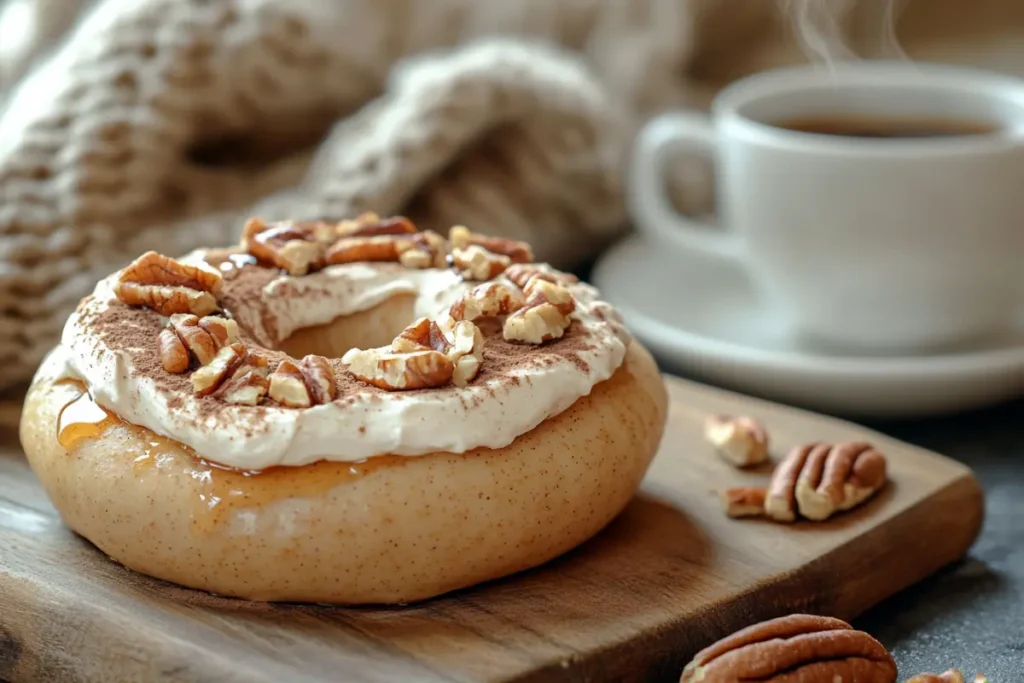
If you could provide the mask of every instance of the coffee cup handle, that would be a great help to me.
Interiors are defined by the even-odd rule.
[[[714,157],[716,143],[716,135],[710,120],[704,115],[687,113],[662,114],[653,119],[640,131],[634,149],[629,197],[632,212],[638,229],[656,239],[676,245],[683,250],[721,259],[738,260],[741,252],[739,237],[709,222],[694,219],[681,215],[673,207],[665,190],[665,179],[668,162],[679,155],[696,154]]]

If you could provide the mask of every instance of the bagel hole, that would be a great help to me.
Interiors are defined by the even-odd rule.
[[[298,359],[310,354],[333,358],[339,358],[352,348],[364,349],[389,345],[395,337],[415,320],[415,296],[403,294],[395,296],[368,310],[340,317],[327,324],[297,330],[279,345],[280,350]]]

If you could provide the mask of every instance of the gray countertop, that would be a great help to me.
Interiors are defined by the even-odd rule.
[[[973,468],[986,490],[986,519],[982,533],[966,559],[880,605],[857,621],[855,625],[877,636],[892,652],[900,668],[901,680],[923,671],[939,672],[955,666],[966,674],[985,673],[992,683],[1024,683],[1024,401],[992,409],[949,418],[874,424],[868,426],[903,440],[955,458]]]

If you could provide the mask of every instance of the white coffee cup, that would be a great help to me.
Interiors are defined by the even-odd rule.
[[[637,227],[664,248],[738,262],[799,334],[842,347],[883,351],[951,345],[999,333],[1024,309],[1024,82],[977,70],[930,64],[863,62],[834,67],[797,67],[754,75],[729,86],[715,99],[710,116],[674,112],[652,120],[638,137],[632,172],[631,207]],[[993,124],[998,130],[989,134],[924,137],[865,138],[802,132],[773,125],[788,120],[819,117],[860,117],[878,120]],[[673,209],[664,188],[666,166],[674,155],[709,154],[715,162],[718,227],[682,216]]]

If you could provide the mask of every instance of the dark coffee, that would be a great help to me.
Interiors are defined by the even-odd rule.
[[[988,135],[999,131],[999,126],[991,122],[964,120],[944,120],[883,118],[827,116],[792,118],[791,119],[775,123],[778,127],[806,133],[837,136],[868,138],[925,138]]]

